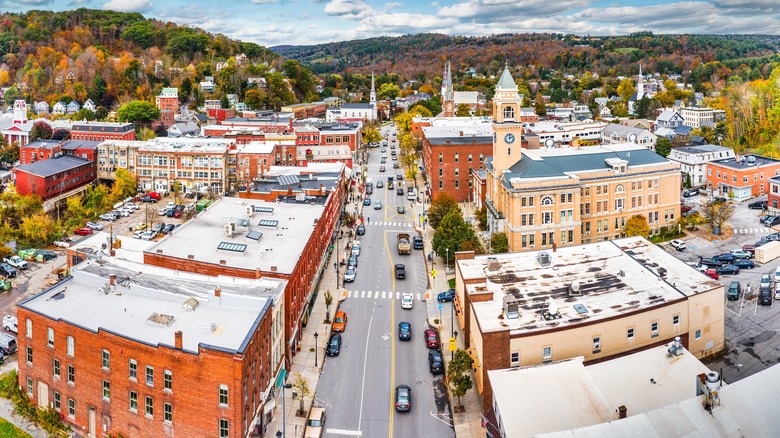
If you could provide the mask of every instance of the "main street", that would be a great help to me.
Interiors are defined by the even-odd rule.
[[[410,255],[397,255],[396,239],[398,232],[407,232],[414,236],[413,221],[420,212],[419,204],[413,207],[405,195],[396,194],[396,184],[389,190],[386,176],[404,173],[402,169],[393,169],[388,145],[387,172],[379,172],[380,150],[374,147],[369,154],[366,176],[375,182],[383,179],[384,187],[374,189],[371,206],[364,206],[366,234],[359,237],[361,244],[356,280],[345,285],[349,295],[339,308],[347,312],[348,319],[340,355],[326,358],[317,388],[315,403],[327,407],[325,436],[402,437],[424,436],[437,437],[453,437],[454,433],[450,418],[450,411],[441,375],[431,375],[428,364],[428,353],[423,336],[427,318],[424,300],[427,282],[422,250],[412,250]],[[412,407],[410,412],[395,412],[394,387],[404,384],[412,388]],[[412,340],[403,342],[398,339],[398,325],[402,320],[412,324]],[[401,309],[401,293],[414,293],[413,309]],[[395,279],[393,267],[397,262],[406,265],[406,279]],[[378,199],[382,201],[382,209],[375,210],[372,203]],[[319,347],[325,348],[327,340],[323,335]],[[397,212],[398,205],[405,208],[403,215]],[[342,249],[346,248],[346,239],[341,239]],[[396,141],[396,151],[401,152]]]

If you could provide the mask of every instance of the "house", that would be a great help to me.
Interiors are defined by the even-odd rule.
[[[200,130],[199,126],[195,123],[191,122],[186,122],[184,123],[174,123],[168,130],[168,136],[173,138],[187,136],[197,136]]]
[[[202,92],[212,93],[214,90],[215,85],[213,81],[204,80],[206,81],[201,81],[199,85]]]
[[[613,144],[632,143],[642,145],[651,150],[655,150],[655,146],[657,137],[648,130],[643,128],[626,126],[619,124],[607,124],[602,131],[602,144]]]
[[[81,108],[80,104],[77,101],[73,100],[66,107],[66,114],[74,114],[80,110]]]
[[[50,107],[48,103],[44,101],[39,101],[41,102],[35,102],[34,107],[34,111],[36,115],[48,114],[50,110]]]
[[[54,105],[52,109],[52,113],[55,114],[61,115],[65,114],[65,113],[67,109],[67,105],[61,101],[57,101]]]
[[[228,66],[228,63],[225,61],[218,61],[216,64],[215,69],[218,73],[219,72]]]
[[[88,100],[84,102],[83,107],[83,108],[93,112],[95,112],[97,108],[93,101],[90,99],[86,99]]]
[[[245,65],[248,61],[248,56],[243,53],[242,53],[235,56],[236,65],[239,66]]]
[[[29,139],[29,134],[35,123],[29,123],[27,116],[27,106],[25,101],[21,99],[17,99],[12,106],[8,109],[12,117],[0,117],[0,131],[8,144],[15,144],[22,146],[28,143]],[[40,119],[41,122],[51,125],[52,123],[46,119]]]
[[[251,77],[247,79],[248,86],[255,85],[259,88],[264,89],[268,88],[267,87],[267,82],[265,78],[263,77]]]
[[[210,100],[206,100],[204,101],[204,105],[206,110],[220,109],[221,107],[221,101],[216,99],[212,99]]]
[[[175,117],[179,111],[179,107],[178,88],[174,87],[167,87],[162,89],[160,94],[156,98],[156,105],[159,110],[160,108],[160,121],[167,127],[171,126],[175,121]]]
[[[692,187],[701,187],[706,185],[707,180],[706,175],[708,163],[715,160],[732,159],[736,156],[731,148],[715,145],[706,144],[702,145],[677,147],[671,149],[668,159],[673,162],[679,163],[684,176],[688,184]]]
[[[235,108],[239,101],[238,96],[237,94],[227,94],[226,97],[231,108]]]
[[[685,120],[679,112],[673,109],[667,108],[662,111],[660,115],[656,119],[655,125],[656,129],[665,128],[670,130],[674,130],[679,126],[684,124]]]

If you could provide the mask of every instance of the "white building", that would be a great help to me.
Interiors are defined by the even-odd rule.
[[[602,144],[616,144],[633,143],[645,146],[649,149],[655,150],[656,141],[657,137],[647,129],[616,124],[609,124],[602,130]]]
[[[607,123],[595,121],[585,122],[568,123],[548,121],[542,121],[540,122],[524,124],[524,131],[538,135],[541,144],[545,144],[546,141],[550,139],[557,145],[571,145],[572,140],[576,138],[581,141],[598,143],[601,140],[602,132]]]
[[[716,122],[725,119],[725,110],[717,110],[707,107],[680,107],[680,114],[684,120],[682,124],[695,128],[699,128],[704,122]]]
[[[712,161],[733,158],[735,157],[733,150],[727,147],[706,144],[699,146],[689,146],[673,148],[667,158],[671,161],[679,163],[683,174],[690,178],[691,187],[700,187],[706,185],[707,181],[707,163]]]

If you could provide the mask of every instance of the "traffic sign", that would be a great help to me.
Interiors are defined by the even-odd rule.
[[[443,306],[442,302],[438,302],[438,309],[440,312],[443,308]]]
[[[431,274],[433,279],[437,278],[436,277],[436,269],[432,269]]]
[[[449,350],[453,352],[456,351],[456,341],[455,337],[451,337],[450,339],[449,346]]]

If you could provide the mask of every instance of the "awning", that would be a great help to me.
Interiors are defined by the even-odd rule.
[[[279,373],[276,379],[274,386],[278,388],[284,383],[286,375],[287,372],[285,368],[282,368]]]
[[[276,404],[276,403],[275,399],[272,399],[266,403],[263,410],[263,414],[265,415],[267,414],[275,408]]]

